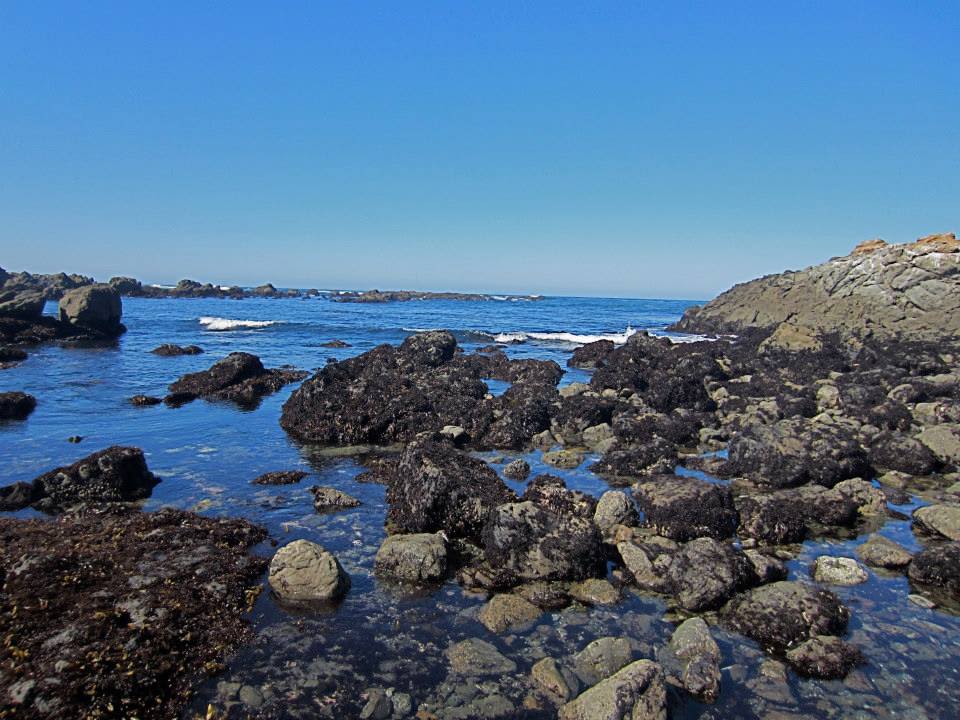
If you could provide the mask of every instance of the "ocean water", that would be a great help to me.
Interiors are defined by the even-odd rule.
[[[524,340],[508,346],[510,356],[554,359],[563,367],[576,343],[607,337],[619,343],[636,330],[662,331],[692,303],[680,301],[579,298],[549,298],[535,302],[430,301],[374,305],[333,303],[326,299],[124,299],[124,321],[129,329],[113,349],[39,348],[22,365],[0,372],[0,390],[25,390],[38,398],[37,409],[26,422],[0,424],[1,483],[26,480],[116,443],[142,447],[151,470],[162,479],[145,509],[173,506],[213,515],[242,516],[265,525],[279,545],[303,537],[320,543],[335,553],[353,580],[352,590],[338,607],[319,613],[291,614],[263,592],[250,618],[257,637],[231,660],[225,672],[201,686],[186,718],[214,703],[238,716],[263,711],[282,717],[357,716],[366,688],[379,687],[410,695],[414,712],[422,702],[442,716],[477,717],[502,701],[514,705],[516,717],[553,717],[551,709],[524,708],[530,666],[545,655],[566,658],[600,636],[629,637],[635,657],[656,657],[680,616],[661,599],[629,591],[618,605],[547,613],[528,631],[496,637],[475,620],[485,598],[464,592],[454,581],[415,594],[372,575],[373,558],[384,536],[384,487],[356,482],[361,468],[350,458],[292,441],[278,426],[282,404],[296,386],[290,385],[252,409],[200,400],[180,408],[130,406],[127,399],[134,394],[163,395],[167,385],[185,373],[203,369],[233,350],[255,353],[269,368],[287,364],[313,371],[332,358],[351,357],[384,342],[399,343],[413,330],[450,328],[467,351],[494,341]],[[850,639],[861,646],[870,663],[841,682],[808,681],[792,676],[786,686],[765,680],[758,669],[766,658],[752,641],[714,627],[723,655],[723,687],[718,704],[706,707],[670,690],[673,718],[767,717],[952,718],[960,692],[960,619],[946,611],[924,609],[906,600],[911,590],[903,576],[872,573],[865,585],[835,589],[853,611]],[[444,652],[451,643],[481,637],[517,664],[517,672],[476,680],[450,676]],[[808,578],[812,559],[823,553],[851,556],[861,538],[806,542],[789,565],[792,578]],[[360,508],[333,514],[316,514],[308,487],[331,484],[362,500]],[[295,486],[257,487],[249,482],[263,472],[301,468],[312,475]],[[556,471],[572,486],[598,496],[607,484],[588,470],[590,459],[576,470]],[[206,352],[199,356],[158,357],[148,351],[165,342],[200,345]],[[906,521],[888,521],[880,531],[912,549],[919,548]],[[535,472],[546,471],[539,454],[485,453],[492,460],[526,457]],[[589,380],[587,371],[571,370],[562,383]],[[323,348],[333,338],[351,343],[349,348]],[[267,542],[256,550],[268,556],[274,548]]]

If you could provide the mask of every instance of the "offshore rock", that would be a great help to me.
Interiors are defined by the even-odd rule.
[[[165,400],[170,405],[180,405],[199,397],[211,400],[223,400],[232,401],[242,406],[252,406],[263,396],[277,391],[286,384],[305,378],[306,372],[289,369],[265,369],[257,356],[242,352],[234,352],[213,364],[209,369],[185,375],[168,387],[170,392]]]
[[[122,302],[119,292],[108,284],[86,286],[65,292],[59,303],[59,318],[61,322],[84,327],[98,332],[108,337],[120,335],[125,330],[121,324],[122,312]]]
[[[31,414],[36,406],[36,399],[30,394],[18,391],[0,393],[0,420],[23,420]]]

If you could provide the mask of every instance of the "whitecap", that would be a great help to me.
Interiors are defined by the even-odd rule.
[[[226,331],[238,329],[247,329],[267,327],[276,324],[280,321],[271,321],[243,320],[204,316],[199,318],[199,323],[205,327],[208,331]]]
[[[581,334],[569,332],[524,332],[520,331],[500,333],[494,336],[494,341],[500,343],[521,343],[530,340],[553,343],[582,345],[602,340],[609,340],[617,344],[624,344],[631,335],[638,331],[628,326],[624,332],[607,334]]]

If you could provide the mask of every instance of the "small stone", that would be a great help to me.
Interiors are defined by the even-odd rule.
[[[534,684],[546,693],[565,702],[572,697],[573,691],[568,684],[553,658],[547,657],[534,664],[531,670],[531,677]]]
[[[919,607],[927,609],[935,609],[936,604],[924,596],[916,594],[908,594],[908,600]]]
[[[505,466],[503,470],[504,477],[512,480],[521,481],[526,479],[529,475],[531,471],[530,465],[526,460],[520,459],[516,459]]]
[[[812,573],[815,581],[831,584],[851,586],[865,582],[869,578],[867,573],[854,559],[825,556],[821,556],[816,559]]]
[[[834,636],[821,636],[809,639],[786,653],[787,660],[796,672],[804,676],[825,679],[842,679],[855,667],[865,662],[862,653],[855,647]]]
[[[372,688],[367,690],[366,694],[367,700],[359,715],[362,720],[386,720],[390,715],[393,709],[393,704],[386,691],[380,688]]]
[[[580,679],[587,685],[593,685],[602,680],[611,676],[630,662],[632,658],[632,650],[628,638],[603,637],[591,642],[582,650],[573,656],[574,668]]]

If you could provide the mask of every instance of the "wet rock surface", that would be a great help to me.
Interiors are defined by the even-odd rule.
[[[286,485],[298,483],[304,478],[308,476],[308,472],[293,470],[295,471],[274,471],[262,474],[253,480],[252,483],[258,485]]]
[[[199,398],[232,401],[242,406],[252,406],[262,397],[277,391],[285,385],[306,378],[306,372],[290,369],[265,369],[258,357],[247,353],[235,352],[216,362],[207,370],[185,375],[169,386],[169,393],[165,400],[167,404],[178,406]]]
[[[443,579],[447,571],[448,563],[448,549],[446,537],[441,533],[416,533],[403,535],[391,535],[385,539],[377,552],[374,562],[375,571],[380,575],[398,580],[416,583],[425,582],[436,582]]]
[[[35,397],[27,393],[17,391],[0,393],[0,420],[23,420],[31,414],[36,406],[36,401]]]
[[[174,510],[146,513],[114,507],[104,511],[87,511],[49,521],[0,518],[0,560],[4,581],[0,595],[5,611],[0,614],[1,633],[12,640],[4,649],[0,688],[5,707],[23,717],[127,717],[160,718],[177,716],[190,696],[196,683],[226,660],[228,653],[253,636],[243,617],[266,561],[247,555],[248,549],[265,537],[265,530],[242,520],[216,520]]]
[[[277,551],[270,562],[268,579],[271,587],[281,601],[293,604],[305,604],[329,602],[337,600],[347,592],[351,585],[350,579],[334,556],[320,545],[304,540],[297,540],[284,546]]]
[[[194,355],[201,354],[204,352],[202,348],[196,345],[192,345],[182,346],[174,344],[163,344],[150,351],[154,354],[161,356],[171,356]]]

